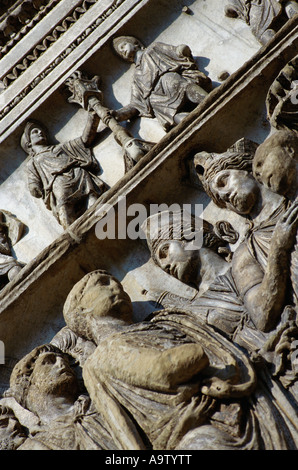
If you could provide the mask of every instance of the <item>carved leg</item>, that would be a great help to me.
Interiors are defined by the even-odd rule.
[[[63,228],[65,229],[71,225],[76,219],[76,217],[72,208],[70,208],[67,206],[61,206],[58,211],[58,221]]]
[[[274,37],[276,33],[275,31],[271,29],[268,29],[258,38],[260,42],[264,45],[265,45]]]

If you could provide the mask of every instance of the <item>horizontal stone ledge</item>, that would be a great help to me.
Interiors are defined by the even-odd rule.
[[[165,162],[171,161],[174,167],[180,165],[179,161],[186,157],[190,149],[195,149],[207,143],[209,136],[208,127],[218,121],[221,113],[231,111],[243,96],[243,93],[247,93],[253,97],[259,93],[258,89],[262,89],[262,95],[268,89],[280,70],[297,54],[298,34],[297,18],[284,27],[282,31],[265,47],[260,50],[254,57],[228,78],[226,82],[211,92],[201,105],[196,108],[192,113],[166,135],[139,163],[100,198],[98,202],[76,221],[59,237],[37,257],[25,266],[16,279],[9,283],[0,293],[0,313],[13,306],[18,300],[33,285],[42,281],[42,277],[47,270],[56,263],[70,256],[74,248],[81,244],[91,231],[95,229],[96,224],[104,214],[104,209],[99,206],[105,202],[116,209],[119,199],[125,197],[135,200],[134,196],[141,193],[141,189],[144,185]]]
[[[110,39],[113,35],[150,0],[102,0],[95,4],[59,39],[47,50],[14,82],[5,91],[0,94],[0,144],[12,133],[47,99],[63,84],[66,78],[83,64]]]

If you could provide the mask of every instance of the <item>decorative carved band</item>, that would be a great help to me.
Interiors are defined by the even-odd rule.
[[[114,0],[113,4],[101,15],[94,21],[92,25],[79,36],[76,39],[73,43],[69,45],[65,51],[61,54],[37,77],[2,110],[0,114],[0,120],[2,119],[17,105],[48,75],[78,46],[123,3],[126,1],[124,0]],[[37,60],[42,53],[47,50],[49,45],[58,40],[61,35],[62,34],[67,31],[66,27],[70,27],[78,18],[88,10],[77,7],[72,16],[66,19],[52,32],[51,36],[47,36],[45,40],[34,49],[34,53],[24,59],[22,63],[15,67],[12,72],[6,78],[10,80],[18,78],[18,76],[28,68],[33,61]],[[87,3],[95,3],[99,0],[85,0],[81,3],[86,7]]]
[[[23,2],[17,2],[13,8],[0,18],[0,59],[6,54],[43,18],[47,15],[49,11],[53,9],[61,0],[27,0]]]
[[[72,14],[64,19],[50,31],[48,35],[43,39],[41,43],[37,44],[34,48],[29,51],[25,58],[19,63],[13,66],[13,67],[5,77],[2,77],[2,83],[6,89],[11,82],[15,80],[34,62],[55,42],[83,15],[88,11],[90,7],[94,5],[99,0],[82,0],[82,2],[73,10]],[[56,3],[61,0],[54,0],[55,4]],[[1,42],[1,36],[0,37]]]

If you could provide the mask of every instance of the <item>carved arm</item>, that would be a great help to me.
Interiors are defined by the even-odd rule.
[[[236,283],[240,287],[244,300],[246,306],[256,327],[260,330],[266,332],[270,331],[277,325],[284,307],[285,299],[289,277],[289,272],[290,254],[295,243],[297,227],[298,206],[296,202],[289,208],[277,223],[271,240],[266,269],[264,274],[257,261],[249,261],[243,256],[244,252],[240,250],[236,255],[234,260],[233,273]],[[243,287],[251,282],[254,285],[243,292]]]

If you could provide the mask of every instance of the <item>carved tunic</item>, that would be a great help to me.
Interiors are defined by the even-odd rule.
[[[147,117],[156,117],[165,128],[174,124],[174,117],[185,101],[186,88],[192,83],[202,86],[209,84],[209,79],[202,73],[198,69],[193,59],[182,55],[177,47],[157,42],[152,44],[144,51],[136,64],[132,88],[131,101],[131,105],[137,109],[142,116]]]
[[[91,151],[85,147],[80,138],[64,144],[46,147],[45,149],[32,157],[28,164],[28,180],[29,188],[31,192],[36,188],[42,191],[45,205],[49,209],[58,217],[58,211],[60,207],[70,202],[74,202],[92,193],[101,195],[105,189],[104,183],[95,175],[91,173],[98,168],[98,164]]]
[[[136,424],[146,433],[150,445],[155,449],[173,449],[187,431],[207,423],[216,406],[215,397],[236,397],[249,395],[255,387],[255,376],[249,362],[241,350],[192,316],[180,311],[175,312],[167,311],[155,315],[150,322],[131,326],[122,333],[115,333],[100,344],[84,365],[83,374],[84,380],[91,397],[97,397],[96,404],[98,411],[104,418],[108,428],[116,442],[120,442],[121,447],[125,449],[144,449],[147,443],[143,443]],[[202,346],[210,362],[210,368],[197,372],[195,362],[181,359],[183,346],[190,347]],[[168,370],[168,375],[175,369],[177,374],[170,380],[163,373],[162,380],[156,382],[152,379],[160,366],[161,353],[169,350],[172,365]],[[226,427],[224,434],[230,441],[225,447],[236,445],[258,447],[257,443],[244,442],[242,431]],[[250,410],[246,416],[244,426],[246,431],[254,424]],[[212,377],[211,382],[202,396],[202,377]],[[198,448],[205,446],[202,441],[198,443]],[[239,432],[238,439],[231,437]],[[120,416],[125,419],[120,425]]]
[[[238,16],[248,24],[249,24],[254,35],[259,38],[264,34],[267,29],[271,28],[273,23],[278,15],[279,16],[282,11],[282,5],[278,1],[274,0],[229,0],[229,5],[237,12]]]

